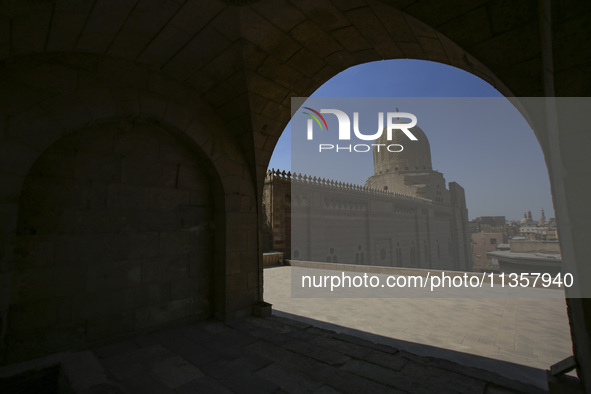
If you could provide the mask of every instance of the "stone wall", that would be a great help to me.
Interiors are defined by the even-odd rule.
[[[219,180],[220,192],[216,193],[215,264],[215,314],[223,318],[248,313],[253,305],[262,300],[262,217],[259,213],[266,169],[275,145],[289,119],[291,97],[308,97],[317,87],[349,66],[385,59],[409,58],[430,60],[458,67],[486,80],[507,97],[589,96],[589,45],[591,9],[576,2],[547,1],[522,3],[515,8],[503,0],[492,0],[485,3],[463,2],[452,8],[437,0],[416,1],[396,7],[392,2],[372,1],[282,2],[280,8],[273,0],[261,0],[238,7],[218,0],[122,2],[106,1],[90,2],[40,1],[3,2],[0,12],[0,166],[0,337],[4,340],[14,267],[18,206],[23,178],[42,152],[63,136],[109,119],[148,120],[185,136],[187,141],[197,145],[211,163]],[[578,130],[562,128],[578,115],[568,106],[559,108],[549,99],[546,122],[531,125],[543,151],[548,166],[564,261],[576,268],[578,277],[591,277],[591,265],[586,263],[591,250],[586,234],[591,213],[588,202],[590,172],[588,122],[582,120]],[[591,332],[587,323],[591,314],[591,300],[574,298],[568,300],[575,352],[588,389],[591,379]],[[527,107],[516,104],[527,116]]]
[[[478,272],[485,270],[492,270],[490,269],[498,270],[498,266],[493,267],[491,259],[487,256],[486,252],[490,251],[494,251],[498,248],[496,246],[505,242],[505,237],[504,233],[471,233],[472,241],[472,259],[473,269]]]
[[[268,172],[264,188],[267,243],[275,250],[292,252],[285,257],[298,260],[368,265],[467,270],[472,268],[466,264],[469,260],[457,253],[464,253],[467,225],[460,224],[467,216],[455,217],[454,212],[461,215],[461,200],[458,208],[446,204],[438,203],[422,198],[328,180],[282,172],[273,170]]]
[[[15,272],[13,277],[6,338],[9,345],[8,354],[44,353],[152,327],[183,318],[203,318],[213,314],[213,223],[214,215],[213,192],[208,178],[197,156],[166,131],[147,123],[113,122],[90,127],[61,139],[44,152],[27,175],[20,200],[16,245]]]

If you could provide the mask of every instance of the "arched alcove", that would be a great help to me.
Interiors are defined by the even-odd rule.
[[[220,192],[206,160],[176,137],[159,126],[145,122],[114,121],[88,127],[63,137],[41,155],[26,176],[20,198],[11,304],[8,313],[7,343],[9,356],[16,355],[20,358],[66,349],[160,326],[172,321],[200,319],[212,316],[214,312],[214,283],[215,251],[216,196]]]

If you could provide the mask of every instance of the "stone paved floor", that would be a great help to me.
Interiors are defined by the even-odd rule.
[[[384,345],[378,345],[360,338],[314,327],[298,321],[272,316],[268,318],[246,318],[228,323],[208,321],[163,331],[94,349],[100,361],[124,391],[131,393],[334,393],[488,393],[541,392],[536,388],[507,380],[497,375],[462,366],[446,360],[418,356]]]
[[[570,340],[563,298],[539,300],[480,299],[295,299],[290,296],[290,267],[265,269],[265,300],[274,304],[274,315],[267,318],[246,318],[230,322],[207,321],[161,331],[94,349],[102,365],[124,392],[133,393],[363,393],[505,393],[546,391],[544,369],[570,354]]]
[[[413,343],[425,344],[454,351],[473,354],[537,368],[544,369],[572,354],[572,346],[564,296],[559,290],[529,289],[524,290],[551,292],[556,297],[543,299],[511,298],[466,298],[462,299],[444,298],[349,298],[343,299],[291,298],[290,267],[273,267],[264,270],[264,299],[273,305],[273,310],[356,329],[361,331],[407,341],[409,350],[420,352],[421,347],[412,347]]]

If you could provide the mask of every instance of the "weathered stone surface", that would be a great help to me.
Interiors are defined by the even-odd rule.
[[[187,135],[210,160],[199,163],[216,181],[219,192],[215,241],[221,254],[215,258],[223,268],[214,282],[220,293],[218,316],[247,311],[261,298],[262,291],[236,291],[222,286],[227,270],[252,276],[259,268],[259,246],[248,241],[241,261],[225,256],[239,252],[224,230],[240,223],[225,212],[254,213],[256,220],[257,194],[263,181],[265,167],[282,127],[263,122],[251,123],[252,110],[261,103],[249,103],[250,91],[281,106],[268,106],[265,116],[277,108],[279,124],[288,118],[289,99],[293,94],[309,95],[320,84],[348,66],[375,59],[407,57],[440,61],[466,70],[492,83],[504,94],[522,96],[588,96],[589,82],[588,5],[554,1],[542,5],[522,4],[514,5],[504,1],[449,2],[400,0],[395,2],[359,1],[250,2],[242,7],[215,0],[177,2],[128,0],[116,2],[5,2],[0,17],[0,51],[3,85],[0,100],[3,121],[40,106],[60,127],[73,132],[111,120],[124,120],[134,128],[144,121],[165,125],[179,134],[187,123],[187,114],[166,110],[174,101],[199,119],[199,127],[187,127]],[[170,195],[144,191],[149,197],[143,200],[137,191],[126,196],[138,205],[119,203],[122,208],[99,224],[97,216],[72,214],[101,204],[102,194],[95,184],[78,187],[58,182],[64,193],[82,198],[55,198],[45,186],[33,192],[46,196],[57,206],[38,218],[39,230],[45,234],[97,231],[103,234],[113,225],[121,232],[158,231],[159,221],[166,232],[175,228],[173,221],[162,216],[150,222],[150,203],[164,205],[160,212],[173,209],[165,201]],[[586,234],[587,204],[577,185],[584,184],[589,162],[583,150],[555,145],[564,139],[564,131],[537,130],[547,156],[562,235],[573,245],[568,253],[575,261],[585,261],[588,249],[583,236],[570,237],[571,232]],[[0,147],[0,172],[26,176],[34,162],[52,145],[52,128],[33,116],[21,123],[21,130],[2,130],[2,136],[22,136],[24,144],[3,138]],[[201,97],[236,73],[244,75],[235,79],[237,94],[210,96],[218,111],[214,111]],[[113,153],[137,155],[149,160],[158,156],[142,138]],[[252,125],[270,125],[264,142],[253,144]],[[12,223],[0,232],[13,241],[17,234]],[[586,308],[572,315],[574,320],[585,321]],[[12,249],[3,253],[11,258],[6,267],[16,266]],[[79,259],[94,258],[75,245]],[[117,97],[116,90],[132,87],[125,98]],[[579,359],[587,360],[588,348],[578,351]],[[264,77],[256,71],[264,63],[268,68]],[[20,190],[3,193],[12,199]],[[305,78],[299,79],[290,69],[300,72]],[[268,57],[279,59],[277,63],[265,62]],[[314,54],[306,66],[306,53]],[[261,236],[255,223],[254,238]],[[199,197],[192,195],[190,201],[200,201]],[[96,167],[84,164],[85,171]]]

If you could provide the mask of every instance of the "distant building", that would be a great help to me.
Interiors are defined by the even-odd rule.
[[[487,252],[493,251],[497,250],[498,245],[504,244],[506,241],[504,233],[499,232],[497,233],[472,233],[472,254],[473,270],[477,272],[487,272],[498,271],[499,267],[491,258],[487,256]]]
[[[468,231],[468,224],[464,188],[452,181],[447,189],[442,173],[432,170],[429,142],[423,131],[413,126],[412,131],[419,141],[396,141],[395,137],[390,143],[404,142],[404,151],[393,153],[375,147],[388,141],[377,140],[373,150],[374,173],[363,186],[276,171],[268,171],[263,191],[265,229],[264,234],[264,249],[283,252],[285,257],[290,259],[370,265],[471,271],[471,242]]]
[[[501,227],[505,226],[506,222],[506,220],[505,216],[483,216],[479,217],[476,217],[476,221],[480,223],[482,226]]]
[[[562,260],[560,248],[558,241],[544,241],[524,239],[513,239],[509,241],[510,246],[510,250],[499,250],[487,252],[487,256],[493,263],[499,267],[499,271],[511,273],[546,273],[555,274],[561,271],[562,264]]]
[[[547,223],[544,210],[545,209],[541,209],[541,214],[540,218],[536,223],[531,216],[531,211],[528,211],[527,217],[524,213],[524,219],[522,219],[520,228],[519,229],[519,235],[532,240],[546,240],[551,241],[558,240],[558,234],[556,228],[556,222],[554,218],[551,218]]]

